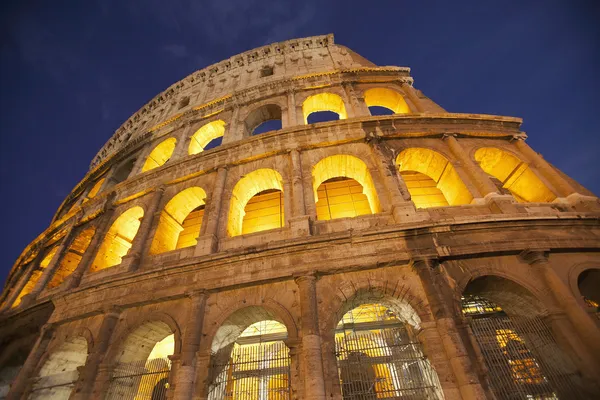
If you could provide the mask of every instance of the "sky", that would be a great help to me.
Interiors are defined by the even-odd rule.
[[[450,112],[480,113],[523,117],[523,129],[529,136],[528,143],[548,160],[596,194],[600,194],[599,130],[600,102],[600,2],[575,0],[461,1],[394,1],[174,0],[90,0],[80,1],[2,0],[0,7],[0,216],[0,279],[2,283],[22,249],[47,227],[61,202],[84,176],[94,155],[127,118],[169,85],[206,66],[258,46],[299,37],[333,33],[337,43],[347,46],[376,64],[411,67],[416,87]]]

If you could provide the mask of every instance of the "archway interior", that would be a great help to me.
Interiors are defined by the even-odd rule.
[[[245,121],[246,132],[251,135],[256,135],[272,131],[282,129],[282,110],[278,105],[272,104],[268,104],[260,107],[249,114]]]
[[[580,293],[587,305],[596,309],[596,313],[600,318],[600,269],[594,268],[583,271],[579,276],[577,282]]]
[[[403,114],[410,113],[410,110],[402,95],[393,90],[385,88],[373,88],[365,91],[364,96],[365,102],[367,106],[371,110],[372,107],[380,107],[391,111],[392,114]],[[371,111],[371,115],[388,115],[386,114],[375,114]],[[379,111],[377,108],[373,111]]]
[[[150,170],[161,166],[165,164],[171,157],[175,148],[177,140],[174,138],[170,138],[163,141],[154,148],[148,156],[142,168],[142,172],[146,172]]]
[[[190,144],[188,150],[189,155],[193,155],[209,149],[215,147],[212,141],[218,138],[222,138],[225,131],[225,122],[221,120],[216,120],[204,125],[195,132],[190,141]]]
[[[485,276],[470,282],[465,289],[462,299],[462,313],[469,318],[469,323],[487,366],[489,373],[492,390],[498,399],[529,398],[549,399],[564,398],[576,398],[585,391],[577,371],[568,357],[562,352],[554,338],[552,331],[543,318],[546,312],[542,304],[526,289],[510,280],[493,276]]]
[[[113,223],[107,233],[90,268],[90,272],[96,272],[120,264],[123,257],[127,254],[138,231],[142,219],[144,215],[144,210],[139,206],[135,206],[122,213]]]
[[[38,378],[34,384],[29,399],[52,400],[61,400],[68,399],[72,391],[79,376],[78,368],[84,366],[88,355],[88,348],[86,339],[82,337],[77,337],[69,340],[62,344],[57,350],[53,351],[43,365],[38,374]]]
[[[209,395],[209,399],[288,399],[290,394],[289,380],[290,370],[289,350],[284,342],[287,338],[287,330],[285,325],[279,321],[275,320],[271,313],[260,307],[252,306],[239,311],[230,316],[218,330],[212,345],[213,354],[211,363]]]
[[[227,230],[230,236],[236,236],[244,233],[248,233],[253,229],[280,227],[284,225],[283,212],[283,181],[281,176],[277,171],[270,169],[258,169],[242,177],[236,184],[232,192]],[[244,221],[247,213],[249,214],[248,221],[253,220],[252,229],[247,228],[244,232]],[[262,196],[254,200],[247,210],[247,206],[251,200],[256,195]],[[251,227],[250,223],[247,227]]]
[[[47,283],[47,288],[51,289],[56,287],[63,283],[68,276],[73,273],[79,264],[93,237],[95,232],[95,227],[89,227],[84,230],[75,238],[62,258],[58,267],[54,273],[51,280]]]
[[[2,357],[0,364],[0,399],[5,399],[13,382],[17,377],[29,354],[35,342],[35,337],[30,341],[22,342],[22,344],[16,348],[10,348],[13,346],[5,346],[0,353]]]
[[[12,308],[17,307],[21,302],[23,297],[28,294],[33,290],[44,271],[48,266],[52,260],[58,250],[58,246],[55,246],[46,251],[46,253],[36,269],[32,273],[27,282],[13,303]]]
[[[338,117],[334,119],[347,119],[347,112],[343,100],[339,95],[332,93],[321,93],[309,97],[302,103],[302,108],[305,124],[317,122],[324,122],[321,117],[318,121],[309,121],[309,116],[314,113],[327,112],[335,113]]]
[[[415,329],[402,316],[408,314],[414,320],[411,312],[405,307],[401,308],[398,313],[380,303],[361,304],[345,313],[335,329],[336,355],[343,399],[416,398],[443,399],[437,375],[423,354],[422,347],[417,339]]]
[[[313,187],[318,219],[322,219],[369,214],[374,214],[381,211],[379,201],[373,180],[366,164],[356,157],[349,155],[335,155],[320,160],[313,168]],[[367,198],[367,204],[363,201]]]
[[[132,171],[134,167],[137,160],[135,158],[131,158],[120,165],[115,171],[111,178],[111,187],[119,183],[124,181],[128,178]]]
[[[169,201],[160,215],[159,221],[150,250],[150,254],[157,254],[187,247],[196,246],[204,215],[206,193],[201,187],[191,187],[180,192]]]
[[[399,154],[396,161],[401,175],[406,184],[413,201],[418,208],[424,208],[436,206],[470,204],[473,197],[450,162],[442,155],[432,150],[423,148],[408,148]]]
[[[475,153],[475,159],[486,173],[494,177],[499,180],[503,187],[509,191],[518,202],[552,202],[556,197],[553,192],[549,189],[531,169],[528,164],[523,162],[513,155],[508,152],[495,148],[480,148]]]
[[[105,178],[101,178],[95,183],[87,194],[85,200],[84,198],[84,202],[88,201],[90,199],[94,198],[99,192],[102,186],[105,181]]]

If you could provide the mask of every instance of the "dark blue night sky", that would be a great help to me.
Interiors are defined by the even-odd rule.
[[[416,86],[450,112],[483,113],[523,117],[530,145],[551,162],[594,192],[600,194],[599,128],[600,116],[600,1],[500,1],[377,1],[145,0],[99,0],[69,1],[3,0],[0,21],[0,138],[1,200],[0,281],[4,278],[23,248],[47,227],[58,206],[87,171],[91,159],[122,122],[160,91],[198,69],[257,46],[298,37],[334,33],[336,42],[347,46],[379,65],[411,66]]]

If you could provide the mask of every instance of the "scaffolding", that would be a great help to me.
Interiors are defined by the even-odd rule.
[[[147,360],[143,360],[127,363],[121,363],[117,364],[113,371],[110,381],[110,386],[107,394],[106,399],[133,400],[166,400],[169,387],[168,379],[171,367],[171,361],[166,357]]]

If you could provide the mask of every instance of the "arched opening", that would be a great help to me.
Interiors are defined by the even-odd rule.
[[[334,155],[320,160],[313,168],[313,187],[317,211],[317,220],[327,220],[336,218],[351,217],[367,214],[374,214],[380,212],[380,205],[373,180],[366,164],[358,158],[350,155]]]
[[[412,200],[417,208],[426,208],[440,206],[470,204],[473,197],[459,176],[452,164],[443,156],[435,151],[423,148],[410,148],[402,151],[398,156],[396,161],[401,175],[407,186]]]
[[[583,299],[588,306],[594,308],[596,312],[596,315],[600,320],[600,269],[596,268],[584,270],[577,279],[578,288]]]
[[[228,224],[228,234],[231,236],[284,227],[283,202],[283,181],[281,176],[277,171],[270,169],[258,169],[242,177],[236,184],[232,193]]]
[[[111,376],[109,389],[107,395],[107,399],[123,399],[128,400],[141,399],[166,400],[169,387],[169,374],[171,367],[171,361],[169,357],[175,353],[175,336],[170,327],[165,323],[160,321],[146,322],[129,334],[122,345]]]
[[[102,186],[105,181],[105,178],[102,178],[95,182],[95,183],[87,194],[84,200],[84,202],[85,202],[95,197],[99,192]]]
[[[257,109],[252,111],[246,118],[245,123],[246,130],[249,135],[256,135],[271,131],[282,129],[282,112],[280,106],[273,104],[272,104],[262,106]]]
[[[126,161],[120,165],[112,176],[112,181],[113,185],[115,185],[126,180],[131,173],[134,167],[137,160],[133,158]]]
[[[475,159],[485,172],[498,180],[496,183],[499,188],[507,189],[518,202],[552,202],[556,197],[552,191],[543,183],[527,164],[508,152],[495,148],[480,148],[475,153]]]
[[[35,268],[25,285],[13,303],[12,308],[17,307],[21,302],[23,297],[30,293],[36,285],[39,279],[52,260],[58,250],[58,246],[55,246],[47,251],[37,268]]]
[[[548,324],[545,319],[546,311],[542,304],[526,289],[510,280],[494,276],[485,276],[471,281],[464,290],[462,301],[462,312],[468,319],[472,331],[479,346],[488,370],[491,388],[498,399],[530,398],[535,399],[578,399],[589,398],[585,391],[579,373],[568,356],[559,347]]]
[[[90,268],[90,272],[96,272],[120,264],[123,258],[128,252],[132,245],[133,240],[138,230],[145,212],[140,206],[135,206],[122,213],[113,223],[106,235]]]
[[[69,275],[73,273],[79,264],[94,235],[95,231],[93,226],[82,231],[72,242],[51,279],[47,284],[47,288],[50,289],[54,288],[60,285]]]
[[[372,116],[379,115],[400,114],[410,113],[410,110],[402,95],[393,90],[385,88],[373,88],[365,91],[364,96],[365,102],[370,111]],[[389,112],[384,111],[389,109]]]
[[[69,340],[64,343],[56,350],[52,352],[41,368],[28,399],[33,400],[37,399],[44,400],[68,400],[79,376],[78,368],[84,366],[88,355],[88,348],[86,339],[83,337],[77,337]]]
[[[290,361],[289,350],[284,341],[288,338],[286,326],[271,313],[260,307],[251,306],[238,311],[230,316],[218,330],[212,344],[212,354],[209,375],[209,400],[277,399],[285,400],[290,398]]]
[[[12,383],[16,379],[30,352],[35,343],[38,334],[31,335],[29,338],[26,334],[17,340],[21,343],[15,346],[11,343],[7,344],[5,341],[0,352],[0,399],[6,399]]]
[[[305,124],[328,121],[328,120],[347,119],[347,112],[343,100],[339,95],[331,93],[322,93],[310,96],[302,103],[302,108]],[[318,121],[309,120],[310,114],[326,112],[334,113],[336,115],[330,114],[333,118],[329,119],[319,118],[317,115]]]
[[[193,155],[217,146],[216,141],[218,140],[222,140],[225,130],[225,122],[221,120],[216,120],[202,126],[202,127],[195,132],[191,139],[188,151],[189,155]]]
[[[357,306],[354,301],[353,308],[344,314],[335,329],[336,355],[343,400],[391,398],[430,399],[443,399],[437,374],[427,359],[417,336],[420,321],[410,306],[406,305],[395,310],[380,303],[364,303]]]
[[[146,172],[150,170],[161,166],[165,164],[171,157],[175,148],[177,140],[174,138],[170,138],[163,141],[154,148],[147,157],[145,162],[142,168],[142,172]]]
[[[180,192],[169,201],[161,213],[158,225],[150,250],[151,255],[197,245],[197,237],[199,236],[204,213],[206,194],[202,188],[198,187],[191,187]]]

